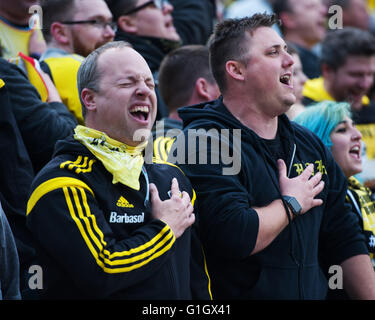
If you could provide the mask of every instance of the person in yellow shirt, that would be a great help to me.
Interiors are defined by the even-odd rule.
[[[362,183],[374,189],[375,169],[375,103],[371,101],[367,95],[373,84],[375,72],[375,38],[370,32],[351,27],[347,27],[328,33],[322,44],[322,50],[321,63],[322,77],[309,80],[305,83],[303,92],[304,98],[303,102],[305,106],[325,100],[340,102],[349,102],[351,106],[351,110],[357,129],[361,132],[364,143],[366,147],[366,159],[362,173],[359,177]]]
[[[115,34],[114,25],[112,21],[112,15],[107,6],[104,0],[42,0],[41,5],[43,13],[43,34],[47,43],[47,49],[40,59],[42,69],[51,76],[63,102],[75,116],[80,124],[84,123],[81,110],[81,105],[77,88],[77,73],[83,59],[90,53],[97,48],[108,42],[113,40]]]
[[[0,43],[2,50],[2,54],[3,58],[8,59],[17,56],[19,52],[38,58],[43,52],[47,48],[38,24],[33,24],[32,15],[33,11],[29,9],[39,4],[39,0],[14,0],[10,1],[4,0],[0,0]]]

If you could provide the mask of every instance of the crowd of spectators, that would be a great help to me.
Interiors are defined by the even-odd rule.
[[[187,175],[174,174],[179,177],[172,183],[164,181],[175,170],[140,166],[137,175],[146,181],[143,215],[150,213],[138,226],[148,226],[151,231],[139,231],[135,228],[123,234],[118,224],[102,233],[102,221],[93,215],[82,216],[82,207],[89,213],[106,210],[112,217],[114,210],[107,202],[118,200],[117,207],[135,209],[113,181],[113,195],[107,190],[97,198],[85,180],[64,188],[60,180],[77,178],[56,174],[52,184],[45,168],[55,165],[63,144],[57,142],[93,138],[97,145],[109,145],[112,151],[120,146],[113,143],[112,138],[121,142],[121,118],[110,124],[109,102],[118,103],[116,93],[108,94],[114,88],[127,88],[130,82],[145,82],[137,96],[152,95],[152,106],[141,106],[132,113],[139,123],[152,120],[154,162],[160,165],[177,154],[178,134],[192,128],[223,129],[228,127],[245,132],[241,138],[251,145],[255,136],[273,156],[283,154],[276,146],[281,140],[289,141],[285,134],[292,123],[297,134],[303,131],[293,120],[317,134],[311,136],[312,152],[326,159],[334,173],[324,174],[321,163],[310,195],[307,189],[295,196],[302,204],[304,196],[315,198],[325,183],[326,190],[321,193],[333,208],[341,208],[339,202],[345,198],[343,191],[347,190],[346,202],[341,205],[352,217],[364,236],[364,246],[355,248],[361,256],[365,249],[374,264],[375,230],[369,222],[375,213],[375,2],[366,0],[0,0],[0,99],[3,112],[0,119],[0,299],[27,299],[62,298],[211,299],[322,298],[327,293],[310,293],[299,288],[299,295],[294,296],[292,283],[287,294],[282,279],[287,279],[288,268],[294,269],[286,263],[277,289],[267,287],[265,265],[275,263],[267,252],[280,253],[279,242],[290,246],[292,260],[295,251],[318,247],[318,240],[329,251],[336,241],[326,236],[328,224],[325,219],[312,238],[316,242],[312,247],[294,248],[295,242],[287,239],[294,231],[302,242],[304,229],[284,227],[319,211],[313,207],[327,208],[319,202],[303,206],[296,216],[286,214],[288,202],[272,206],[271,198],[263,197],[267,186],[253,177],[262,174],[248,169],[253,167],[245,162],[235,178],[227,180],[217,173],[222,163],[210,167],[177,163]],[[179,288],[181,295],[161,294],[159,288],[167,284],[147,280],[153,276],[163,282],[158,263],[171,260],[171,268],[186,269],[172,259],[190,259],[160,246],[164,224],[170,226],[172,234],[180,225],[174,220],[172,204],[165,199],[158,188],[171,188],[169,196],[175,201],[181,196],[189,222],[175,239],[190,254],[189,236],[192,238],[191,291]],[[288,111],[270,111],[274,95],[269,68],[264,71],[256,69],[260,61],[244,61],[268,40],[273,39],[275,52],[263,53],[269,57],[282,60],[282,67],[289,71],[281,75],[278,81],[293,89],[294,100],[288,102]],[[58,228],[54,236],[65,235],[79,241],[79,232],[103,252],[88,245],[86,254],[98,262],[87,264],[99,285],[114,285],[112,288],[104,288],[100,295],[88,288],[79,287],[91,281],[80,282],[83,271],[64,262],[76,246],[71,243],[64,249],[65,243],[60,237],[49,240],[47,235],[55,233],[48,228]],[[80,176],[92,170],[92,163],[99,162],[100,155],[80,157],[74,148],[74,159],[70,155],[53,170],[73,169]],[[278,183],[280,186],[279,195],[286,190],[293,181],[303,188],[308,184],[303,179],[311,167],[306,163],[306,169],[295,164],[299,177],[289,178],[293,162],[290,165],[287,177],[281,164]],[[269,132],[257,131],[267,110],[284,127],[280,141]],[[50,268],[44,273],[47,290],[31,288],[29,268],[35,264]],[[54,215],[54,206],[60,206],[62,198],[75,202],[68,208],[79,230],[69,231],[71,221],[64,220],[64,207],[59,207],[55,225],[47,221]],[[271,209],[284,217],[277,230],[264,231],[264,224],[271,221],[259,217]],[[341,134],[347,138],[347,161],[358,161],[355,171],[346,172],[340,154],[346,147],[335,148]],[[373,297],[372,279],[363,293],[354,286],[338,298]],[[95,181],[109,175],[118,176],[112,162],[108,170],[108,160]],[[105,83],[102,80],[123,71],[121,84]],[[126,135],[127,152],[136,152],[138,145]],[[126,268],[114,267],[125,259],[119,257],[134,255]],[[134,272],[136,278],[122,281],[123,270]],[[328,214],[330,231],[340,221]],[[139,66],[140,74],[130,76],[132,64]],[[345,270],[356,272],[341,256]],[[319,261],[328,281],[326,261]],[[143,294],[134,289],[138,285],[150,292]],[[352,243],[361,237],[353,229]],[[133,162],[126,172],[137,171]],[[309,149],[302,138],[297,144]],[[99,119],[95,109],[105,110]],[[260,245],[258,241],[268,231],[266,239]],[[148,197],[156,209],[149,210]],[[66,261],[79,261],[73,254]],[[255,44],[244,36],[248,31]],[[326,150],[315,139],[323,140]],[[196,212],[195,222],[191,213],[193,207]],[[328,110],[336,110],[340,119]],[[70,280],[57,279],[62,274]],[[202,245],[203,252],[193,251]],[[108,135],[97,135],[96,129]],[[84,248],[83,243],[77,243],[77,248]],[[147,258],[149,246],[154,246]],[[72,212],[77,209],[79,219]],[[346,217],[345,226],[351,226]],[[303,273],[303,265],[297,271]]]

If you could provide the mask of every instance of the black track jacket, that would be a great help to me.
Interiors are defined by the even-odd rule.
[[[172,178],[177,177],[181,191],[187,191],[194,202],[195,194],[188,180],[179,168],[166,164],[145,164],[146,174],[140,176],[140,190],[136,191],[120,183],[112,184],[112,176],[87,148],[70,137],[57,143],[54,158],[37,176],[33,183],[27,210],[27,223],[37,241],[43,273],[43,283],[42,298],[65,299],[210,299],[208,277],[204,269],[204,259],[201,247],[192,228],[187,229],[181,237],[176,239],[170,227],[160,220],[153,219],[151,215],[151,202],[148,198],[148,182],[153,183],[157,186],[161,200],[168,199]]]

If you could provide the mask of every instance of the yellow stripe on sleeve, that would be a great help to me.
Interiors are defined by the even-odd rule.
[[[38,201],[46,194],[57,189],[62,188],[68,186],[73,186],[82,187],[90,191],[93,196],[95,195],[89,186],[80,180],[74,178],[68,177],[60,177],[58,178],[50,179],[38,186],[34,191],[30,197],[27,204],[27,210],[26,215],[28,215]]]
[[[60,168],[62,169],[63,168],[67,165],[69,164],[69,167],[67,167],[71,170],[74,166],[79,165],[79,164],[82,160],[82,156],[78,156],[78,157],[75,162],[71,161],[66,161],[60,164]]]
[[[64,193],[70,214],[77,226],[88,248],[98,265],[107,273],[117,273],[128,272],[141,267],[160,256],[170,249],[175,241],[175,237],[168,224],[154,237],[149,241],[137,247],[124,251],[112,253],[105,248],[107,243],[104,240],[104,235],[98,226],[94,215],[90,211],[84,189],[80,187],[70,187],[72,198],[69,193],[68,187],[64,187]],[[115,258],[133,255],[132,257],[113,260]],[[77,188],[80,192],[82,201],[79,198]]]
[[[68,170],[74,171],[78,174],[82,172],[83,173],[91,172],[92,171],[92,167],[96,160],[94,159],[90,159],[92,160],[88,161],[89,158],[87,156],[83,157],[82,156],[78,156],[78,158],[74,161],[66,161],[60,164],[60,169],[64,169],[67,165]]]
[[[27,206],[27,214],[29,214],[37,203],[43,196],[52,191],[61,188],[63,191],[69,212],[90,252],[99,266],[107,273],[117,273],[128,272],[143,266],[165,253],[172,247],[176,239],[174,234],[168,225],[167,225],[149,241],[131,249],[117,252],[110,252],[107,248],[107,244],[104,239],[104,235],[97,224],[95,215],[91,213],[90,207],[87,200],[87,190],[94,196],[92,189],[86,184],[80,180],[68,177],[60,177],[48,180],[36,188],[29,199]]]

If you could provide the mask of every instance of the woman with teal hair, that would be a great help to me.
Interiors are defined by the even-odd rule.
[[[372,194],[370,189],[363,186],[354,176],[362,171],[362,135],[356,128],[351,118],[350,105],[344,102],[323,101],[308,108],[296,117],[294,121],[315,133],[332,153],[334,158],[343,171],[348,180],[347,200],[352,206],[354,211],[358,216],[362,227],[373,264],[375,267],[375,194]]]

